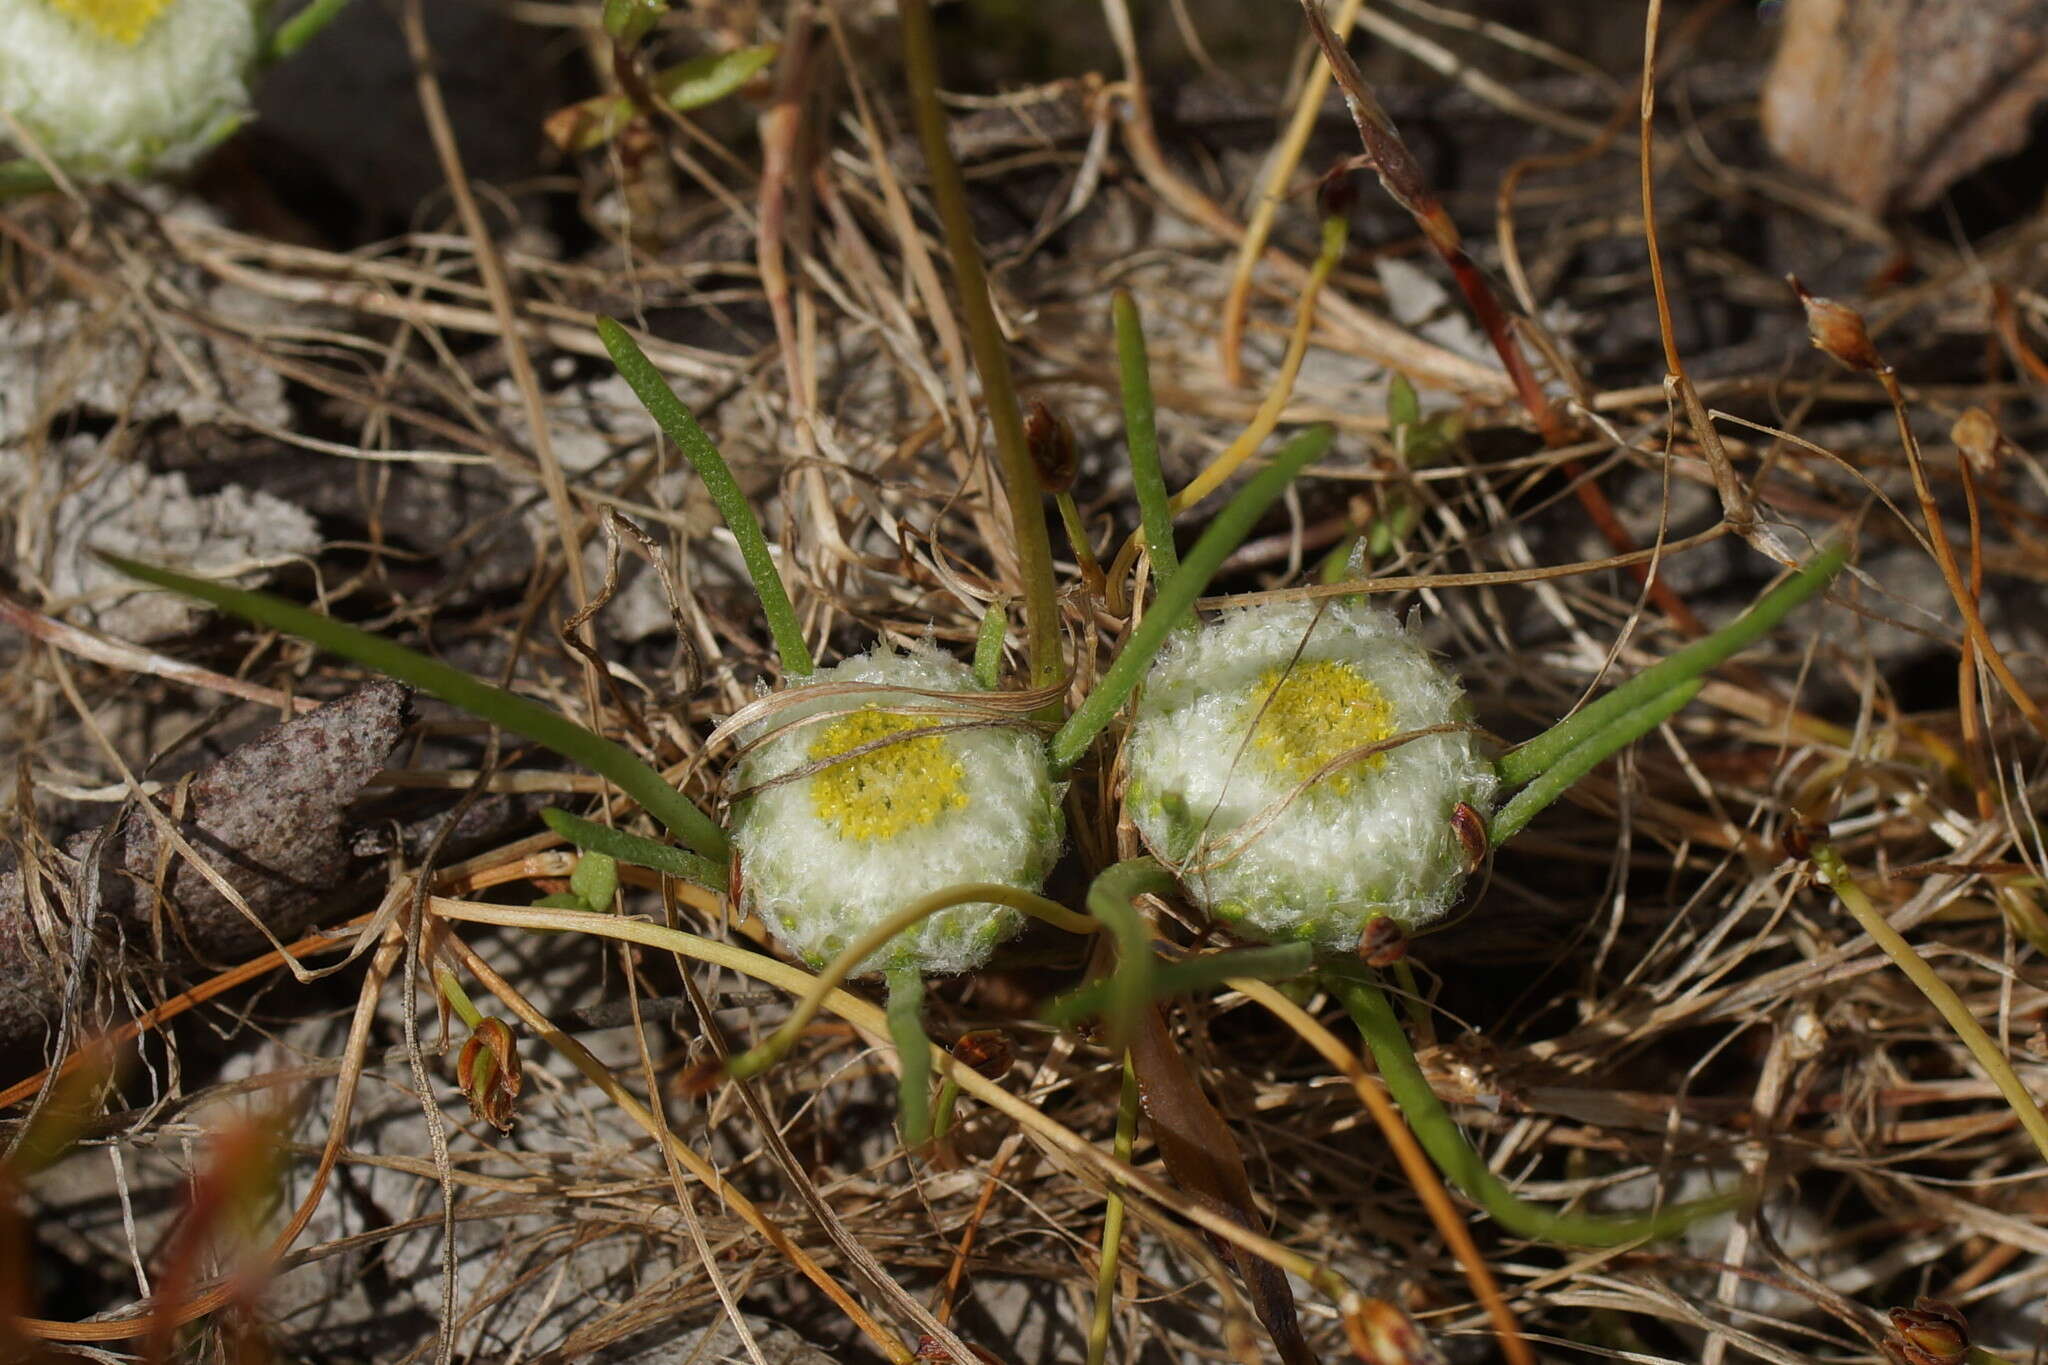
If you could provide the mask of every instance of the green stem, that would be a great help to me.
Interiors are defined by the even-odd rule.
[[[976,243],[963,180],[948,144],[946,118],[938,100],[937,51],[929,0],[903,0],[899,8],[906,74],[930,176],[932,197],[943,226],[975,364],[995,438],[1001,482],[1009,505],[1025,610],[1027,670],[1032,688],[1052,688],[1064,677],[1060,626],[1049,535],[1040,488],[1029,452],[1002,334],[991,302],[985,269]],[[1047,719],[1056,717],[1060,706],[1054,701],[1045,708]]]
[[[937,1102],[935,1106],[932,1127],[933,1137],[942,1138],[952,1130],[960,1089],[957,1079],[948,1075],[941,1083]]]
[[[1177,962],[1158,963],[1150,968],[1145,1003],[1208,991],[1232,978],[1275,981],[1302,976],[1314,966],[1314,948],[1308,943],[1288,943],[1206,953]],[[1040,1012],[1043,1022],[1062,1029],[1108,1009],[1122,984],[1119,977],[1091,982],[1054,999]]]
[[[55,182],[44,168],[31,158],[22,157],[0,161],[0,202],[55,189]]]
[[[264,62],[271,63],[284,60],[294,55],[323,30],[346,8],[350,0],[312,0],[308,4],[279,26],[271,36],[264,53]]]
[[[815,670],[798,618],[756,516],[721,454],[625,328],[610,317],[599,317],[597,331],[616,368],[657,423],[693,465],[735,539],[769,625],[784,673],[802,676]]]
[[[960,904],[988,902],[1016,909],[1066,932],[1084,934],[1097,932],[1098,922],[1037,894],[1000,883],[964,883],[943,888],[911,902],[863,931],[823,968],[809,991],[770,1037],[726,1063],[727,1075],[743,1079],[767,1070],[785,1055],[824,1006],[825,998],[877,952],[902,933],[933,915]]]
[[[1174,539],[1171,499],[1159,460],[1156,426],[1156,412],[1149,372],[1149,360],[1140,314],[1130,291],[1118,288],[1113,297],[1113,313],[1128,450],[1133,483],[1156,591],[1164,591],[1179,567]]]
[[[1111,1191],[1106,1204],[1094,1306],[1086,1349],[1086,1365],[1104,1365],[1109,1340],[1126,1204],[1119,1189]],[[1122,1084],[1113,1152],[1118,1161],[1128,1165],[1132,1160],[1140,1101],[1138,1082],[1130,1054],[1123,1054]]]
[[[899,1058],[898,1109],[905,1148],[915,1149],[929,1140],[932,1130],[930,1094],[932,1071],[931,1043],[920,1019],[925,988],[921,973],[914,967],[898,967],[887,973],[888,992],[885,1018]]]
[[[467,1027],[474,1031],[483,1024],[483,1017],[450,968],[444,965],[437,965],[434,970],[434,978],[440,994]]]
[[[1192,611],[1195,602],[1224,561],[1300,469],[1321,456],[1329,447],[1333,432],[1327,425],[1307,429],[1287,442],[1264,469],[1250,479],[1208,525],[1114,661],[1093,690],[1049,742],[1049,752],[1055,772],[1064,772],[1079,760],[1141,680],[1155,655],[1179,622]]]
[[[1008,620],[1007,606],[1002,598],[991,601],[983,616],[978,630],[973,662],[973,670],[977,684],[985,691],[996,691],[1000,681],[1002,654],[1007,634]]]
[[[1490,841],[1496,849],[1520,831],[1534,816],[1556,800],[1598,764],[1656,728],[1691,701],[1703,687],[1703,678],[1692,677],[1637,707],[1616,715],[1609,712],[1604,727],[1582,736],[1580,745],[1556,758],[1496,814],[1489,828]]]
[[[1120,1052],[1134,1033],[1139,1015],[1156,995],[1151,978],[1157,964],[1146,925],[1132,905],[1139,894],[1167,894],[1175,887],[1171,874],[1153,858],[1143,857],[1117,863],[1095,877],[1086,899],[1091,914],[1117,941],[1117,965],[1108,985],[1108,1006],[1105,1011],[1107,1043],[1112,1052]]]
[[[684,850],[578,817],[551,806],[540,813],[549,829],[579,849],[605,854],[623,863],[649,868],[711,889],[724,891],[728,880],[726,867]]]
[[[123,574],[209,603],[222,610],[297,637],[434,696],[502,728],[524,736],[611,781],[664,825],[677,839],[715,863],[724,863],[731,846],[726,833],[666,781],[661,773],[627,749],[538,704],[408,648],[268,594],[237,589],[99,551],[100,558]]]
[[[1935,1007],[2000,1092],[2043,1157],[2048,1159],[2048,1119],[2000,1050],[1959,997],[1874,906],[1832,844],[1821,843],[1812,849],[1813,864],[1861,927]]]
[[[1621,715],[1633,710],[1688,678],[1697,678],[1766,634],[1795,609],[1824,588],[1847,561],[1848,546],[1839,540],[1822,549],[1807,565],[1759,600],[1737,620],[1640,673],[1502,758],[1498,766],[1502,780],[1511,787],[1527,782]]]
[[[1675,1235],[1695,1219],[1735,1209],[1742,1201],[1740,1195],[1722,1195],[1641,1215],[1609,1216],[1561,1213],[1524,1201],[1492,1172],[1430,1089],[1392,1007],[1377,985],[1365,977],[1332,971],[1325,974],[1325,982],[1344,1005],[1365,1039],[1390,1094],[1400,1105],[1414,1134],[1446,1178],[1513,1234],[1532,1239],[1582,1246],[1605,1247]]]

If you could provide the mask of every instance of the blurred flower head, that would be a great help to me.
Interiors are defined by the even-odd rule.
[[[250,105],[247,77],[259,48],[259,12],[252,0],[0,0],[0,104],[61,167],[88,179],[130,177],[185,168],[248,117]]]

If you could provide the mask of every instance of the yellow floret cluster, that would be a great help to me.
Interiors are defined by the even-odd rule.
[[[1351,665],[1336,660],[1317,660],[1265,668],[1245,705],[1254,720],[1252,743],[1280,769],[1307,781],[1348,753],[1382,743],[1395,733],[1392,707],[1378,687]],[[1384,767],[1385,752],[1373,752],[1345,765],[1327,777],[1330,790],[1340,793],[1350,790],[1354,774]]]
[[[964,769],[939,734],[917,734],[921,718],[867,707],[827,724],[807,750],[811,760],[828,765],[811,779],[811,801],[817,816],[846,838],[865,841],[891,839],[908,829],[928,825],[946,811],[964,808],[968,799],[962,785]]]

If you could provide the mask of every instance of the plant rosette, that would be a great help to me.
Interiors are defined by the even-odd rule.
[[[1035,893],[1063,847],[1062,787],[1052,779],[1042,739],[1015,715],[986,704],[969,667],[928,647],[902,653],[883,647],[794,681],[777,697],[770,716],[743,732],[749,747],[735,768],[732,836],[740,861],[740,904],[768,924],[786,950],[821,968],[863,934],[920,897],[963,883],[996,883]],[[853,975],[910,967],[925,975],[953,975],[977,968],[1023,925],[1019,911],[987,903],[964,903],[931,915],[861,963]]]
[[[262,6],[250,0],[0,0],[0,104],[61,167],[87,178],[129,177],[185,169],[246,119],[251,109],[247,77],[260,53]]]
[[[1357,602],[1330,600],[1235,609],[1168,645],[1147,675],[1127,744],[1127,806],[1152,853],[1175,870],[1195,903],[1241,935],[1269,942],[1305,941],[1332,955],[1354,954],[1370,920],[1382,915],[1413,931],[1441,917],[1458,898],[1471,858],[1453,823],[1461,802],[1489,816],[1498,779],[1476,738],[1460,683],[1385,611]]]

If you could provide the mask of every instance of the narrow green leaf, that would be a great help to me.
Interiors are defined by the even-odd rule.
[[[1149,372],[1149,358],[1138,307],[1128,290],[1118,289],[1113,296],[1113,316],[1128,450],[1135,496],[1138,500],[1155,591],[1163,591],[1179,567],[1174,538],[1171,499],[1160,464],[1156,428],[1156,412]]]
[[[1525,827],[1533,817],[1564,794],[1599,763],[1656,728],[1691,701],[1701,689],[1704,680],[1694,676],[1635,709],[1611,718],[1606,726],[1584,739],[1580,746],[1558,757],[1500,810],[1489,825],[1489,839],[1496,849]]]
[[[731,845],[726,833],[665,780],[662,774],[632,752],[545,707],[408,648],[268,594],[242,590],[99,551],[99,558],[127,576],[209,603],[222,610],[294,636],[437,697],[469,713],[536,742],[615,783],[689,847],[715,862],[724,862]]]
[[[596,330],[616,367],[656,422],[691,462],[734,537],[767,619],[785,673],[808,676],[815,669],[797,617],[758,521],[721,454],[625,328],[613,319],[600,317]]]
[[[1055,771],[1065,771],[1079,760],[1135,688],[1172,631],[1186,617],[1223,562],[1300,470],[1326,452],[1334,434],[1329,426],[1315,426],[1296,435],[1275,454],[1270,464],[1249,480],[1209,524],[1109,668],[1092,691],[1050,741],[1049,752]]]
[[[1501,780],[1512,787],[1531,780],[1586,738],[1685,679],[1699,677],[1765,635],[1793,610],[1824,589],[1846,562],[1849,546],[1838,541],[1822,549],[1808,564],[1763,597],[1734,622],[1684,648],[1622,684],[1499,760]]]
[[[580,818],[552,806],[541,811],[542,820],[552,831],[580,849],[605,854],[619,862],[644,867],[723,892],[728,878],[725,867],[682,849]]]
[[[1527,1238],[1579,1246],[1602,1247],[1672,1237],[1699,1218],[1730,1211],[1745,1202],[1740,1194],[1718,1196],[1645,1214],[1611,1216],[1563,1213],[1524,1201],[1496,1175],[1469,1142],[1429,1086],[1389,1001],[1374,981],[1346,972],[1326,971],[1325,980],[1358,1027],[1390,1093],[1402,1109],[1412,1131],[1444,1176],[1510,1232]]]

